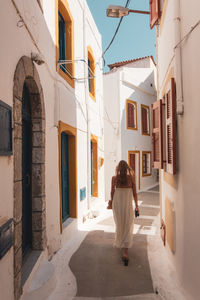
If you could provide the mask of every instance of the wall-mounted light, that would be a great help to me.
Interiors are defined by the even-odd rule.
[[[44,56],[42,54],[36,53],[31,53],[31,57],[32,61],[33,61],[39,65],[44,64],[45,63]]]
[[[124,7],[115,5],[111,5],[107,8],[106,13],[107,11],[107,16],[110,17],[118,18],[123,17],[129,14],[130,13],[135,13],[146,14],[150,14],[150,12],[148,11],[134,10]]]

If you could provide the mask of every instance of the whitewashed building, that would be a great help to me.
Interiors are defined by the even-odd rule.
[[[160,168],[160,185],[161,191],[160,196],[161,204],[162,236],[165,243],[166,241],[166,249],[176,269],[180,282],[186,293],[186,299],[199,299],[200,269],[200,262],[199,258],[200,250],[200,241],[199,237],[200,221],[199,215],[200,207],[200,184],[199,169],[200,165],[199,160],[200,147],[199,130],[199,117],[200,103],[199,99],[200,89],[199,79],[200,69],[200,19],[199,15],[200,7],[200,2],[195,0],[188,1],[186,0],[153,0],[150,7],[151,11],[151,28],[156,24],[157,46],[157,52],[158,90],[157,101],[153,106],[154,116],[153,141],[154,155],[153,159],[154,167]]]
[[[155,81],[156,69],[153,57],[150,56],[126,61],[119,62],[109,65],[110,71],[104,74],[104,88],[105,140],[105,190],[106,200],[110,199],[111,178],[115,173],[116,166],[121,159],[126,160],[135,172],[136,176],[137,191],[141,191],[156,185],[157,179],[157,174],[156,170],[152,170],[152,142],[151,133],[152,129],[151,114],[151,104],[155,101],[156,97]]]
[[[103,201],[104,197],[104,160],[103,113],[101,55],[101,38],[85,0],[57,0],[53,1],[31,0],[10,0],[0,2],[0,34],[1,38],[0,63],[0,197],[0,298],[8,300],[19,299],[28,277],[32,276],[31,271],[25,272],[24,263],[29,261],[29,257],[39,250],[38,260],[48,259],[58,250],[66,239],[77,227],[78,221],[83,221],[91,209],[91,203]],[[35,271],[38,259],[30,269]]]

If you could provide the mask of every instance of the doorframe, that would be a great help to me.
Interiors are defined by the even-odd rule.
[[[13,82],[13,123],[14,127],[13,134],[13,143],[14,147],[13,156],[13,189],[14,199],[13,211],[14,225],[14,249],[13,253],[14,257],[14,293],[15,299],[19,299],[22,292],[22,98],[24,83],[26,83],[30,93],[32,114],[32,249],[37,250],[45,250],[47,242],[46,235],[46,209],[45,186],[45,112],[43,91],[37,69],[32,60],[26,56],[22,56],[18,62],[15,70]]]
[[[92,134],[91,135],[92,148],[93,156],[93,160],[92,158],[93,165],[91,166],[92,170],[92,176],[91,181],[92,179],[93,194],[90,196],[94,197],[98,197],[98,137]],[[94,167],[96,167],[96,174],[93,174]],[[93,183],[93,175],[95,178],[95,182],[93,186]]]
[[[139,150],[135,150],[133,151],[128,151],[128,163],[130,166],[130,154],[138,154],[138,168],[139,170],[138,171],[139,181],[138,185],[139,184],[138,188],[139,188],[140,191],[140,152]]]
[[[62,161],[61,160],[61,133],[63,132],[67,134],[68,134],[69,138],[69,206],[70,210],[69,213],[71,218],[77,218],[78,213],[77,194],[77,129],[59,120],[58,125],[58,134],[59,156],[59,179],[60,201],[60,232],[61,234],[63,230],[62,213],[62,182],[61,165]]]

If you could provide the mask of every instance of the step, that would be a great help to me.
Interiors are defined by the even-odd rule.
[[[159,300],[163,299],[158,295],[153,293],[154,294],[150,293],[152,294],[147,294],[133,295],[127,296],[109,297],[78,297],[74,297],[73,300]]]
[[[55,289],[56,283],[55,269],[52,263],[46,260],[41,263],[32,280],[29,287],[25,293],[22,297],[21,300],[45,300],[52,292]]]

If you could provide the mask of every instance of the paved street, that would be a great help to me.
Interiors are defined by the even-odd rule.
[[[159,193],[153,190],[148,192],[139,193],[140,215],[139,219],[135,219],[134,232],[134,243],[129,253],[130,260],[128,268],[124,266],[121,260],[121,250],[113,248],[112,244],[114,237],[114,223],[111,210],[107,210],[103,207],[100,215],[96,218],[87,220],[79,229],[76,235],[70,238],[61,250],[53,257],[52,262],[55,267],[57,280],[56,288],[47,300],[86,299],[152,299],[163,299],[172,300],[185,299],[180,289],[173,269],[166,255],[160,238],[159,227]]]

